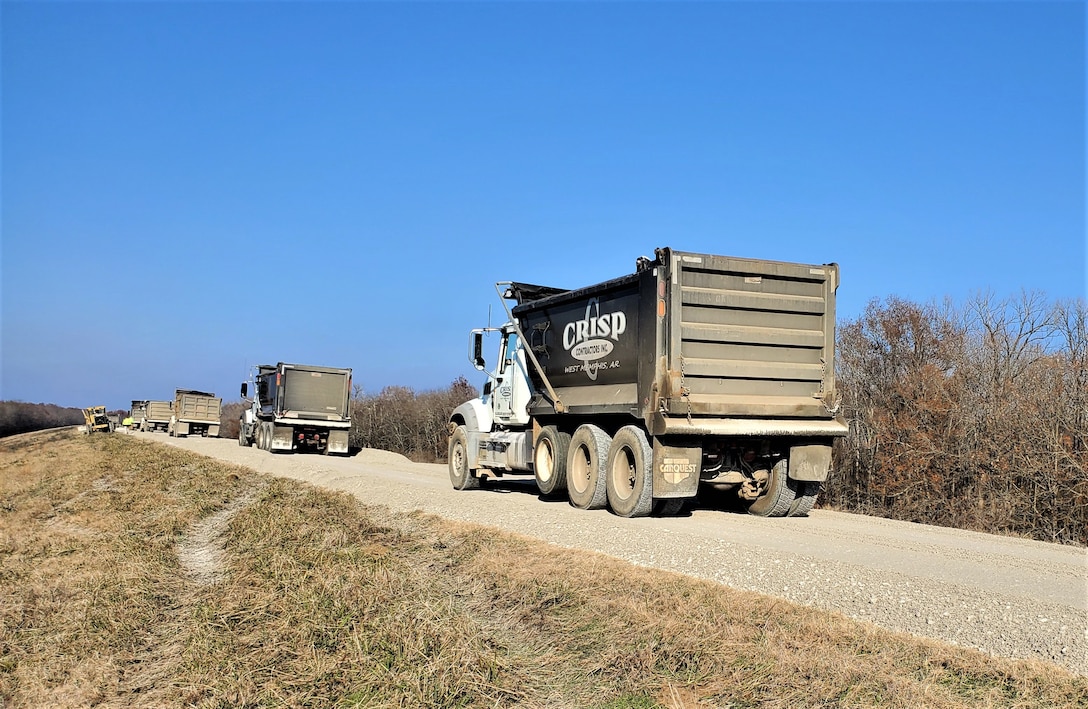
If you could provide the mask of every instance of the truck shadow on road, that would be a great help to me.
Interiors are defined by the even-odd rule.
[[[691,517],[694,511],[709,511],[733,514],[747,514],[747,508],[737,499],[736,495],[711,488],[700,490],[696,498],[685,503],[679,511],[663,514],[658,504],[651,516],[660,517]],[[568,505],[569,501],[565,493],[558,493],[551,495],[544,495],[539,491],[533,478],[491,478],[482,480],[481,488],[483,492],[530,495],[545,503]]]

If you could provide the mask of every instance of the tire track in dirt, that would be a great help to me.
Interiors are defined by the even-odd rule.
[[[224,507],[192,524],[174,547],[181,570],[175,595],[177,602],[157,624],[141,651],[133,658],[131,666],[137,668],[123,679],[120,697],[138,697],[140,706],[166,706],[177,702],[171,694],[173,678],[178,676],[188,636],[185,631],[199,602],[202,589],[223,580],[227,569],[225,548],[230,522],[237,514],[256,501],[267,486],[266,482],[250,488],[234,498]]]
[[[236,514],[253,503],[265,486],[259,486],[249,490],[235,498],[225,507],[191,526],[176,547],[176,552],[180,565],[192,582],[199,586],[204,586],[216,583],[222,578],[224,572],[225,542],[226,535],[230,522]]]

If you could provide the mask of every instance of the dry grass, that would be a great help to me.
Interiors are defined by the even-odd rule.
[[[535,541],[419,515],[400,515],[289,481],[268,479],[185,452],[117,436],[78,437],[64,433],[47,433],[5,440],[0,459],[0,706],[190,706],[741,707],[849,706],[866,707],[1088,707],[1088,681],[1050,665],[1004,660],[874,629],[841,617],[671,574],[632,567],[606,557],[565,551]],[[221,548],[221,569],[194,569],[179,562],[178,548],[191,560],[194,540]]]

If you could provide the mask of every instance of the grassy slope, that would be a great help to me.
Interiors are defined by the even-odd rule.
[[[628,707],[673,706],[1088,707],[1088,681],[1046,664],[1004,660],[880,630],[826,613],[668,573],[636,568],[605,557],[561,550],[535,541],[421,515],[399,515],[290,481],[270,479],[178,450],[116,436],[75,437],[69,432],[47,432],[6,440],[0,448],[0,704],[15,706],[573,706]],[[219,547],[225,549],[220,566],[201,576],[179,562],[178,551],[213,567]],[[219,535],[199,522],[232,505],[238,509]],[[211,547],[193,556],[195,541]]]

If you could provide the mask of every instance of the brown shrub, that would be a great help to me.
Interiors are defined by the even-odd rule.
[[[851,431],[836,447],[835,469],[824,494],[824,503],[845,509],[913,521],[1069,543],[1088,543],[1088,316],[1084,300],[1047,304],[1040,294],[1028,293],[1002,301],[981,294],[962,307],[914,304],[897,298],[871,302],[861,317],[840,327],[838,345],[838,381]]]

